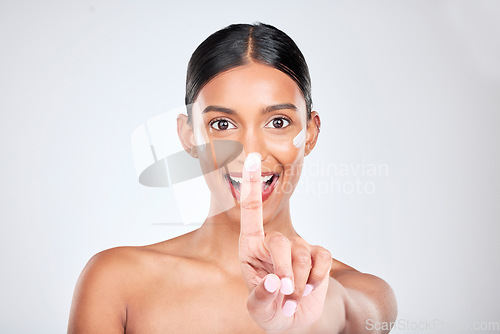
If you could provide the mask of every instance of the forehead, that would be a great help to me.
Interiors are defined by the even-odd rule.
[[[219,105],[237,110],[240,109],[259,108],[274,104],[285,103],[292,103],[296,105],[299,110],[305,110],[305,101],[301,92],[294,80],[284,73],[270,66],[257,63],[252,63],[234,68],[218,75],[206,84],[199,93],[197,100],[201,105]]]

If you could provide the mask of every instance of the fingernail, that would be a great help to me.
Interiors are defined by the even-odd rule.
[[[314,287],[310,284],[306,284],[306,287],[305,285],[303,296],[307,296],[308,295],[312,292],[313,288]]]
[[[281,287],[280,292],[285,295],[289,295],[293,293],[294,289],[292,280],[289,278],[286,277],[281,279]]]
[[[265,288],[268,292],[273,293],[277,290],[280,284],[280,281],[278,277],[274,275],[270,275],[265,278],[264,286]]]
[[[282,312],[284,316],[289,317],[293,316],[293,315],[295,312],[297,307],[297,303],[295,301],[289,300],[285,302],[285,303],[283,306]]]
[[[244,164],[244,168],[248,171],[252,172],[256,171],[260,168],[261,162],[261,155],[257,152],[251,152],[253,153],[249,153],[246,159]]]

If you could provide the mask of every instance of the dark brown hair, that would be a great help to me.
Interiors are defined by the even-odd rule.
[[[259,22],[252,24],[232,24],[212,34],[199,45],[192,55],[188,65],[186,81],[186,88],[185,103],[187,108],[188,120],[191,121],[192,113],[191,107],[203,86],[220,73],[236,67],[247,64],[252,61],[269,65],[287,74],[295,81],[302,93],[306,103],[308,121],[311,116],[312,105],[311,88],[311,82],[308,67],[303,55],[293,40],[285,33],[273,26]]]

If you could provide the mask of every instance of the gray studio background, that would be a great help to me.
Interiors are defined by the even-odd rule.
[[[197,226],[182,226],[172,189],[142,187],[138,182],[129,141],[132,131],[151,117],[183,105],[186,64],[195,47],[209,34],[231,23],[260,21],[274,25],[288,33],[302,49],[311,69],[314,109],[319,112],[323,123],[318,144],[309,157],[292,205],[294,226],[308,242],[329,248],[334,257],[362,271],[380,276],[392,285],[398,300],[400,328],[393,333],[442,333],[437,324],[500,322],[500,223],[500,151],[500,1],[294,1],[208,2],[128,1],[0,1],[0,200],[0,253],[2,268],[0,279],[0,333],[65,333],[75,283],[86,262],[97,252],[114,246],[151,244],[188,232]],[[458,328],[454,333],[471,333]]]

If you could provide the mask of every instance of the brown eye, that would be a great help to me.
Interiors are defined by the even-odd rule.
[[[272,126],[272,128],[277,128],[275,129],[283,128],[287,127],[290,123],[291,122],[287,119],[283,117],[276,117],[267,124],[266,127],[271,124]]]
[[[225,130],[229,127],[229,123],[225,120],[221,120],[217,122],[218,124],[219,130]]]
[[[214,129],[218,131],[221,131],[229,129],[235,128],[234,125],[227,120],[225,119],[218,119],[220,120],[216,120],[210,123],[210,126]]]
[[[273,120],[273,126],[276,128],[280,128],[282,127],[284,122],[283,121],[282,119],[278,118],[277,118]]]

